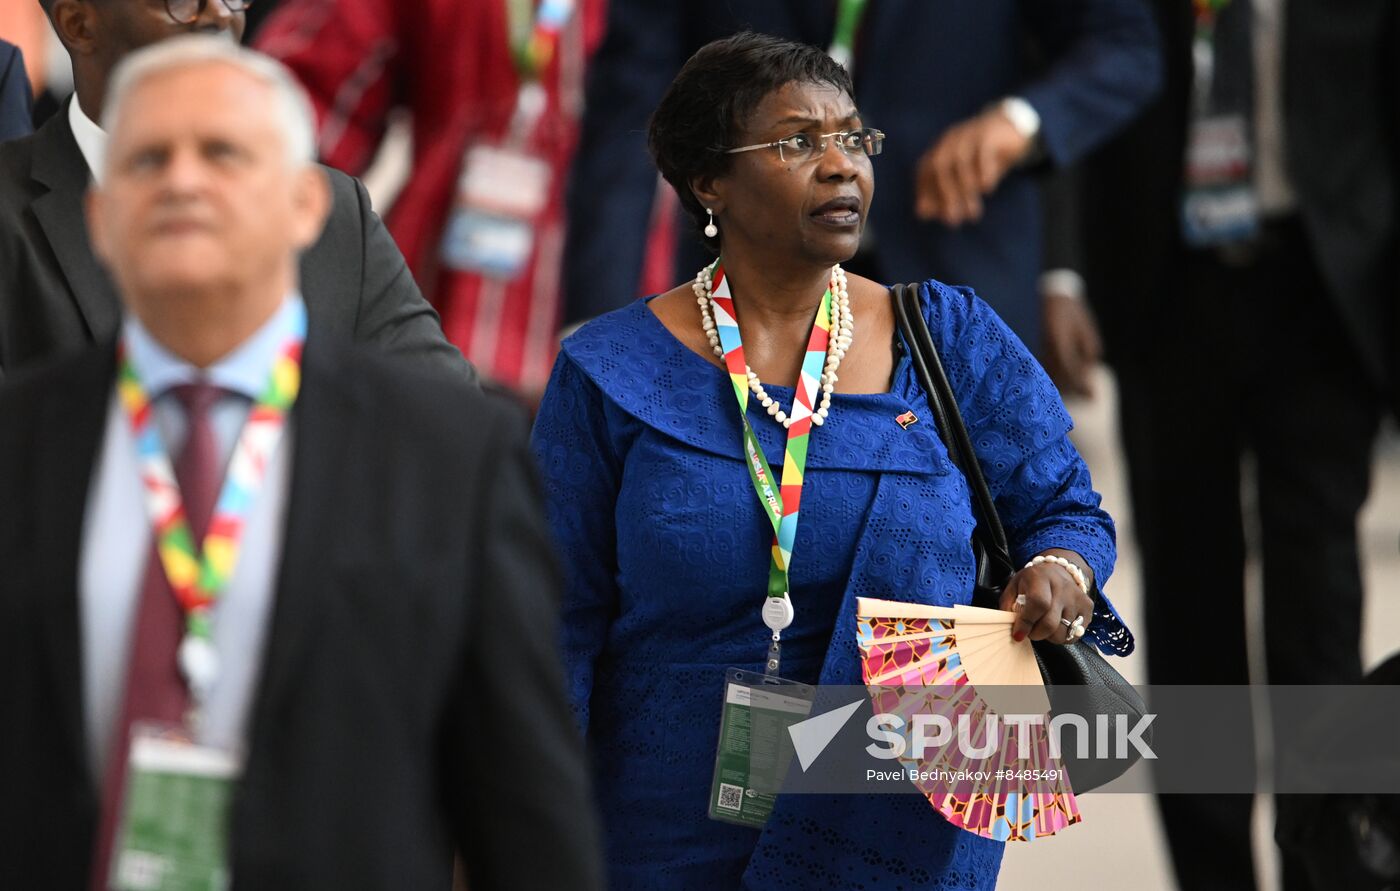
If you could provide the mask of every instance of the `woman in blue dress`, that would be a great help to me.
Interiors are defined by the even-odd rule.
[[[777,584],[793,613],[782,635],[781,675],[804,683],[861,684],[855,617],[857,596],[946,605],[969,602],[974,587],[969,486],[949,460],[897,329],[889,289],[838,269],[856,252],[873,193],[873,166],[884,136],[861,122],[846,71],[818,49],[746,33],[703,47],[683,68],[653,117],[649,137],[653,157],[720,259],[687,284],[598,318],[565,340],[536,422],[533,441],[567,578],[562,635],[572,702],[592,757],[612,888],[625,889],[993,888],[1004,845],[952,827],[920,795],[780,795],[766,824],[756,829],[708,819],[711,779],[727,667],[763,671],[771,634],[760,614]],[[1013,576],[1002,606],[1024,597],[1013,636],[1064,643],[1083,633],[1106,653],[1130,653],[1133,640],[1105,598],[1089,596],[1113,569],[1114,530],[1067,435],[1071,425],[1054,387],[1023,345],[973,292],[931,280],[921,286],[922,305],[1019,563],[1046,556]],[[782,501],[800,500],[800,516],[779,520],[784,547],[775,549],[775,522],[748,472],[746,442],[763,453],[775,478],[795,446],[805,444],[805,474],[783,476]],[[748,441],[736,395],[747,390]]]

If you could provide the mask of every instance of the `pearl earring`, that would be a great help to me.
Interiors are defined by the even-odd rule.
[[[709,221],[703,230],[706,237],[713,238],[717,236],[719,231],[714,222],[713,210],[706,208],[706,211],[709,216]]]

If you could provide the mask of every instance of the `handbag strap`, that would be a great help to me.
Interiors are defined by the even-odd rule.
[[[910,352],[915,371],[926,393],[938,427],[943,434],[949,457],[964,475],[972,493],[972,508],[976,525],[972,536],[977,559],[978,587],[1000,589],[1014,572],[1005,532],[953,392],[919,302],[919,284],[894,285],[893,294],[897,323]]]

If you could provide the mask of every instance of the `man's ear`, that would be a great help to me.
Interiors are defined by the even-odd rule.
[[[328,177],[324,169],[316,164],[307,164],[295,173],[292,196],[295,216],[293,234],[298,251],[308,249],[320,237],[330,212],[333,200]]]
[[[99,15],[96,4],[79,0],[56,0],[51,13],[51,21],[58,36],[69,52],[75,55],[93,55],[99,46]]]

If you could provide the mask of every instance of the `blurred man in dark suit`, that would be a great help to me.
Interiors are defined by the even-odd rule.
[[[1166,91],[1123,136],[1092,156],[1081,173],[1083,248],[1089,290],[1119,382],[1121,419],[1145,581],[1149,679],[1156,684],[1243,684],[1251,678],[1246,650],[1244,592],[1247,529],[1255,524],[1241,503],[1241,479],[1256,493],[1259,555],[1262,564],[1266,677],[1270,684],[1355,683],[1361,678],[1362,583],[1356,525],[1369,488],[1372,446],[1386,407],[1400,408],[1400,55],[1400,18],[1391,0],[1236,0],[1225,4],[1155,0],[1165,47]],[[1249,797],[1163,796],[1161,804],[1180,885],[1191,890],[1254,887]],[[1288,856],[1283,864],[1286,889],[1338,887],[1310,881],[1300,863]],[[1291,801],[1278,799],[1281,836],[1289,835]]]
[[[26,363],[113,336],[120,323],[120,306],[110,279],[94,258],[82,214],[82,197],[90,178],[100,175],[107,137],[99,125],[111,70],[127,53],[173,36],[197,32],[218,33],[236,41],[243,31],[245,0],[171,0],[167,2],[39,0],[72,58],[76,93],[65,109],[30,137],[0,145],[0,375]],[[423,299],[397,248],[370,206],[368,195],[359,181],[328,170],[333,198],[331,214],[321,238],[302,255],[302,289],[310,316],[335,336],[414,356],[445,374],[474,379],[474,372],[444,338],[436,314]]]
[[[182,876],[180,887],[448,889],[453,849],[459,850],[471,888],[601,888],[586,776],[555,649],[559,576],[550,556],[521,417],[470,384],[343,341],[304,306],[296,256],[317,239],[333,199],[325,171],[315,164],[311,105],[284,67],[224,40],[192,35],[137,52],[118,68],[105,118],[111,143],[87,212],[94,243],[128,310],[120,331],[73,355],[11,376],[0,390],[0,646],[0,888],[150,888],[159,876]]]
[[[18,48],[0,39],[0,142],[29,134],[32,130],[32,95],[30,85],[24,68],[23,57]]]

